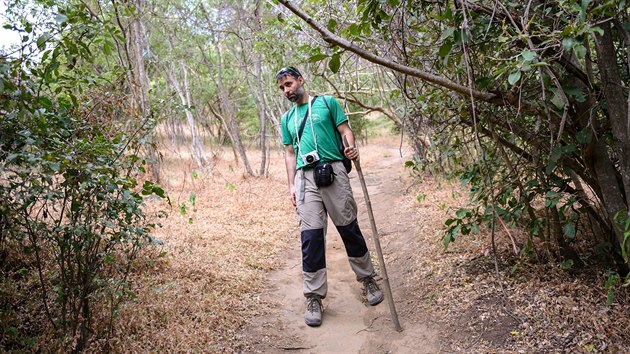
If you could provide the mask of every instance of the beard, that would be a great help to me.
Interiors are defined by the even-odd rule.
[[[305,91],[303,87],[300,87],[300,88],[296,90],[296,92],[287,96],[288,99],[293,103],[294,103],[302,99],[304,95]]]

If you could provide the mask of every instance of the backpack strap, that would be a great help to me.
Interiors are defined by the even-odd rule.
[[[339,138],[339,142],[342,143],[341,138],[341,136],[337,129],[334,118],[333,119],[332,113],[327,102],[325,97],[322,97],[323,100],[329,112],[329,116],[331,120],[333,127],[337,137]]]

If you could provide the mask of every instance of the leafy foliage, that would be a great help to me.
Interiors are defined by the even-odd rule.
[[[99,23],[91,20],[83,5],[53,6],[53,2],[42,5],[40,10],[54,15],[52,22],[23,23],[27,35],[23,36],[24,56],[4,56],[0,62],[0,109],[2,116],[0,123],[0,207],[1,220],[0,243],[2,282],[16,290],[23,285],[32,286],[49,326],[32,327],[27,324],[38,319],[24,308],[24,302],[10,302],[2,310],[9,322],[3,322],[2,347],[6,349],[69,350],[79,351],[85,348],[96,331],[102,335],[112,330],[118,307],[122,301],[135,297],[127,276],[140,249],[154,242],[150,232],[157,226],[143,211],[145,197],[166,197],[164,190],[148,180],[139,186],[138,178],[144,174],[143,159],[138,155],[140,139],[146,132],[147,122],[131,131],[119,131],[116,119],[123,121],[135,118],[132,110],[124,111],[126,103],[111,96],[125,97],[110,93],[120,70],[100,75],[92,66],[99,48],[111,55],[111,43],[117,39]],[[55,334],[60,341],[45,349],[43,345],[51,333]],[[103,319],[105,313],[106,322],[95,323],[96,315]],[[111,114],[96,117],[94,113]]]
[[[616,213],[627,208],[629,177],[628,138],[622,123],[627,121],[628,64],[626,59],[629,13],[625,1],[575,2],[500,3],[491,1],[471,2],[407,2],[401,6],[382,1],[357,1],[356,22],[336,31],[371,51],[412,68],[436,74],[452,83],[466,83],[455,89],[460,95],[444,89],[430,87],[405,75],[396,73],[403,106],[413,112],[412,120],[421,124],[408,124],[421,139],[428,136],[433,144],[415,144],[420,158],[414,162],[416,170],[436,170],[436,165],[455,171],[455,175],[471,188],[472,205],[447,221],[445,244],[454,241],[456,236],[490,223],[495,215],[511,225],[525,227],[530,235],[529,246],[537,237],[547,248],[554,243],[559,250],[557,258],[566,262],[574,241],[586,235],[579,233],[579,225],[597,223],[591,239],[602,233],[609,238],[620,256],[627,253],[625,237],[611,226]],[[580,264],[579,256],[570,256],[572,263]],[[474,91],[484,93],[476,95],[481,99],[470,100]],[[618,82],[617,86],[606,85],[607,80]],[[434,152],[427,154],[426,146],[433,146]],[[610,128],[619,124],[620,133]]]

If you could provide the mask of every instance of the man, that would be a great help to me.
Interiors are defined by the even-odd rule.
[[[327,278],[325,260],[325,237],[328,214],[336,227],[343,241],[351,268],[355,272],[357,280],[363,283],[365,296],[370,305],[376,305],[383,300],[383,294],[374,280],[375,272],[365,241],[357,222],[357,206],[353,196],[348,176],[339,147],[340,137],[344,137],[349,145],[342,150],[346,157],[353,160],[359,157],[358,150],[354,147],[355,139],[344,112],[334,97],[311,97],[304,86],[305,80],[301,73],[294,67],[285,67],[276,74],[276,80],[285,97],[295,104],[292,108],[283,114],[281,122],[282,128],[282,142],[285,147],[285,161],[291,202],[297,209],[301,234],[302,252],[303,290],[307,303],[305,314],[305,323],[310,326],[320,326],[322,319],[322,301],[327,293]],[[332,166],[334,179],[331,185],[317,187],[314,170],[321,171],[320,166],[326,163]]]

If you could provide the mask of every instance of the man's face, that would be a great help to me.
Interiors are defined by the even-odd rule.
[[[303,96],[305,92],[303,86],[305,80],[301,76],[296,78],[291,75],[286,75],[282,77],[277,81],[279,86],[280,90],[282,90],[285,97],[292,102],[296,102],[300,100]]]

